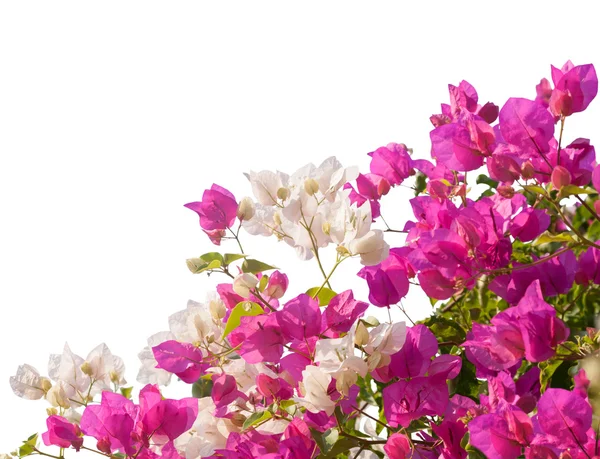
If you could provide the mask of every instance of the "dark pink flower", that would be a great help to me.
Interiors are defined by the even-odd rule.
[[[204,191],[203,197],[202,201],[185,204],[186,207],[196,212],[200,218],[200,225],[205,231],[225,230],[234,224],[236,217],[238,205],[233,194],[224,188],[213,183],[211,189]]]
[[[234,347],[242,345],[238,352],[246,362],[250,363],[271,362],[279,362],[283,353],[283,345],[285,341],[282,331],[275,314],[264,315],[249,317],[242,317],[240,326],[227,336],[231,344]]]
[[[321,324],[321,311],[319,307],[318,301],[305,294],[302,294],[297,297],[287,302],[282,309],[276,313],[277,321],[283,334],[290,340],[294,339],[300,340],[319,335]]]
[[[407,248],[393,248],[386,259],[378,265],[365,267],[359,271],[358,276],[366,280],[369,287],[369,301],[376,306],[389,306],[397,303],[408,294],[409,287],[408,274],[410,272],[414,276],[409,264],[405,257],[407,253]]]
[[[370,153],[371,159],[370,169],[371,173],[382,177],[386,179],[390,186],[395,186],[400,184],[407,178],[413,174],[413,167],[412,160],[405,146],[401,144],[391,143],[384,147],[381,147]]]
[[[196,382],[204,370],[211,365],[204,363],[202,351],[191,343],[184,343],[173,340],[170,340],[153,347],[152,351],[158,364],[157,367],[175,374],[183,381],[190,384]]]
[[[368,307],[367,303],[355,300],[353,294],[352,290],[347,290],[337,295],[330,300],[329,304],[324,311],[324,328],[341,333],[348,332],[352,326]]]
[[[569,60],[560,71],[552,66],[552,76],[555,86],[550,99],[549,104],[550,108],[555,115],[569,116],[574,113],[584,111],[597,94],[598,88],[598,79],[593,64],[574,66]]]
[[[42,440],[46,446],[58,446],[62,448],[74,447],[77,452],[83,444],[83,439],[81,431],[78,425],[70,422],[61,416],[54,415],[47,418],[46,423],[48,431],[42,434]]]
[[[406,459],[411,457],[412,453],[411,443],[408,437],[402,434],[398,433],[393,433],[388,439],[384,447],[385,452],[390,459]]]
[[[549,215],[542,209],[526,208],[513,218],[510,227],[510,232],[512,236],[519,239],[524,242],[532,241],[548,228],[551,220]]]
[[[554,134],[554,119],[543,105],[534,101],[520,98],[510,98],[502,108],[499,115],[500,129],[503,138],[506,143],[513,145],[526,154],[533,155],[538,155],[549,151],[550,147],[549,144]]]

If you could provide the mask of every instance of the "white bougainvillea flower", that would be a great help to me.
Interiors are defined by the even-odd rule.
[[[87,374],[91,377],[94,382],[93,394],[98,393],[104,390],[110,390],[112,385],[116,385],[117,387],[121,387],[125,385],[126,381],[124,377],[125,367],[123,361],[120,357],[114,356],[106,344],[102,343],[92,350],[88,355],[84,363]]]
[[[369,337],[369,341],[364,347],[365,351],[370,354],[377,352],[389,356],[399,351],[402,347],[406,338],[406,324],[403,322],[398,322],[391,324],[387,323],[383,323],[370,330]]]
[[[288,176],[280,172],[274,172],[265,170],[257,173],[252,171],[245,174],[250,182],[254,196],[261,205],[268,206],[275,206],[278,202],[278,191],[287,186]]]
[[[318,367],[313,365],[309,365],[302,372],[303,379],[300,385],[302,397],[295,399],[299,404],[306,407],[306,409],[314,413],[324,411],[329,415],[333,414],[336,404],[328,394],[328,387],[332,380],[332,376],[322,370]]]
[[[360,255],[361,263],[366,266],[372,266],[380,263],[388,257],[390,248],[383,238],[383,232],[380,230],[371,230],[365,235],[349,243],[348,250],[354,255]]]
[[[91,380],[90,376],[82,371],[82,365],[85,363],[83,358],[73,353],[66,342],[62,354],[51,354],[49,359],[48,370],[49,377],[56,382],[62,381],[65,385],[65,390],[69,399],[74,400],[79,403],[86,403],[85,398],[90,388]]]
[[[137,381],[143,384],[156,384],[162,386],[166,386],[170,383],[172,374],[163,369],[157,368],[158,363],[156,360],[152,351],[152,347],[157,346],[167,341],[175,339],[175,336],[170,332],[164,331],[155,334],[148,338],[148,345],[137,355],[141,362],[141,366],[137,376]]]
[[[13,391],[19,397],[30,400],[37,400],[43,398],[46,392],[50,389],[52,384],[48,378],[42,377],[36,369],[28,364],[25,364],[18,367],[17,372],[15,376],[10,377],[10,384]]]

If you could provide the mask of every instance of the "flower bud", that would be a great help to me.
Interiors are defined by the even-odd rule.
[[[277,190],[277,196],[280,200],[284,201],[288,199],[290,195],[290,191],[288,188],[282,187]]]
[[[282,222],[280,213],[279,212],[275,212],[273,216],[273,220],[276,225],[277,226],[281,226]]]
[[[80,368],[82,372],[86,375],[91,376],[93,375],[93,369],[90,363],[86,361],[84,361]]]
[[[356,330],[354,338],[354,343],[358,346],[362,346],[368,343],[369,339],[369,333],[366,327],[361,320],[360,322],[359,320]]]
[[[243,297],[247,299],[250,295],[250,290],[255,288],[259,282],[258,278],[254,275],[250,273],[242,273],[235,278],[233,282],[233,288],[234,292]]]
[[[120,380],[119,374],[116,371],[112,370],[109,375],[112,383],[118,385]]]
[[[42,377],[41,380],[41,386],[42,390],[46,393],[52,388],[52,383],[48,378]]]
[[[216,320],[220,320],[224,318],[226,314],[226,308],[223,302],[219,299],[216,299],[209,302],[209,310],[212,317]]]
[[[287,275],[284,274],[278,271],[274,271],[269,280],[265,292],[270,298],[277,299],[283,297],[288,287],[288,283],[289,283]]]
[[[314,179],[310,178],[304,181],[304,188],[305,192],[311,196],[312,196],[318,192],[319,190],[319,186],[318,182]]]
[[[52,407],[46,409],[47,415],[50,416],[58,415],[58,410],[56,408]]]
[[[515,191],[511,186],[505,185],[501,185],[497,187],[498,194],[505,198],[510,199],[514,197]]]
[[[237,427],[241,427],[243,426],[245,421],[246,421],[246,416],[238,412],[232,414],[231,419],[232,424]]]
[[[240,201],[238,206],[237,213],[237,218],[241,221],[245,221],[249,220],[254,216],[255,210],[254,202],[250,198],[246,197]]]
[[[336,387],[337,391],[345,397],[349,395],[350,388],[355,385],[358,379],[358,374],[352,370],[347,369],[337,374],[336,381]]]
[[[107,436],[106,438],[103,438],[97,442],[97,449],[102,452],[108,455],[112,455],[112,450],[110,441]]]
[[[48,402],[54,407],[61,407],[66,409],[70,407],[70,405],[62,384],[56,384],[47,392],[45,397]]]
[[[345,256],[350,255],[350,253],[346,247],[342,245],[338,245],[336,249],[337,252],[341,255]]]
[[[331,231],[331,225],[329,222],[325,221],[322,225],[322,230],[325,235],[329,236]]]
[[[381,351],[375,350],[367,359],[368,371],[373,371],[378,368],[382,357]]]
[[[551,181],[554,187],[559,190],[564,186],[566,186],[570,184],[572,180],[571,174],[565,167],[561,166],[556,166],[553,170],[551,176]]]
[[[534,176],[535,172],[533,164],[529,161],[526,161],[521,167],[521,173],[522,177],[526,180],[532,179]]]
[[[200,270],[205,267],[207,263],[203,260],[200,258],[191,258],[186,260],[186,264],[188,268],[191,272],[195,274]]]
[[[367,234],[360,238],[351,241],[348,248],[353,255],[360,255],[362,265],[369,266],[377,265],[389,256],[389,245],[383,240],[383,232],[380,230],[370,230]]]

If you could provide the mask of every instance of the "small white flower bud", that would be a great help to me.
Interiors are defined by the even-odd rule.
[[[368,343],[369,339],[369,333],[362,321],[359,321],[356,330],[354,338],[354,343],[358,346],[362,346]]]
[[[315,194],[319,191],[319,186],[318,182],[314,179],[310,178],[304,181],[304,188],[305,192],[311,196]]]
[[[89,376],[92,376],[93,374],[93,370],[92,366],[89,362],[85,361],[84,362],[80,368],[83,373]]]
[[[290,191],[288,188],[282,187],[277,190],[277,196],[280,200],[284,201],[288,199],[290,195]]]
[[[249,220],[254,216],[255,210],[254,202],[250,198],[246,197],[240,201],[237,212],[237,216],[240,221],[245,221]]]
[[[259,282],[258,278],[254,275],[250,273],[242,273],[235,278],[233,282],[233,288],[234,292],[243,297],[247,299],[250,295],[250,290],[255,288]]]
[[[224,318],[226,314],[226,308],[222,300],[212,300],[209,304],[209,310],[213,319],[218,320],[220,320]]]

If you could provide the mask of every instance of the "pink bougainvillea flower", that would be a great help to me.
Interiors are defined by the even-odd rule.
[[[390,459],[406,459],[411,457],[412,453],[411,443],[408,437],[402,434],[398,433],[393,433],[388,439],[384,447],[384,451]]]
[[[282,298],[287,290],[289,282],[288,276],[280,271],[276,270],[269,277],[268,283],[266,288],[264,292],[269,298],[273,299],[277,299]]]
[[[552,66],[552,76],[555,87],[550,98],[549,103],[550,108],[555,115],[569,116],[575,113],[584,111],[597,94],[598,90],[598,79],[593,64],[574,66],[569,60],[560,70]]]
[[[58,446],[62,448],[66,448],[73,447],[77,452],[83,444],[83,437],[79,426],[70,422],[62,416],[53,415],[47,418],[46,423],[48,431],[42,434],[42,440],[46,446]]]
[[[523,448],[529,445],[533,438],[533,424],[528,415],[518,408],[504,402],[496,412],[478,416],[468,423],[468,427],[470,435],[470,443],[481,451],[489,458],[515,459],[522,454]]]
[[[397,303],[407,295],[409,287],[408,273],[415,275],[405,257],[410,249],[404,247],[402,248],[392,248],[387,258],[378,265],[365,267],[359,271],[358,276],[366,280],[369,287],[369,301],[374,305],[383,307],[392,305]]]
[[[241,317],[240,326],[229,335],[228,338],[232,346],[236,347],[242,345],[238,352],[246,362],[253,364],[263,362],[279,362],[283,353],[283,345],[285,342],[284,336],[275,314],[264,315],[249,317]]]
[[[542,432],[555,438],[557,443],[554,445],[563,448],[578,448],[586,443],[588,437],[587,433],[591,426],[592,422],[592,408],[588,402],[576,393],[561,389],[549,388],[544,392],[539,401],[537,419]]]
[[[182,380],[187,383],[194,383],[210,365],[203,362],[203,355],[201,350],[192,344],[179,342],[175,340],[168,340],[151,349],[158,364],[157,367],[175,374]]]
[[[337,295],[330,300],[329,304],[325,309],[323,314],[325,323],[323,328],[332,330],[336,332],[343,333],[348,332],[359,317],[369,308],[367,303],[355,300],[353,294],[352,290],[347,290]]]
[[[438,352],[438,342],[434,334],[424,325],[419,324],[408,328],[405,341],[400,351],[391,356],[390,370],[392,375],[401,378],[410,378],[418,376],[422,376],[426,374],[431,362],[431,358]]]
[[[549,215],[542,209],[526,208],[517,215],[513,220],[510,226],[510,232],[512,236],[519,239],[524,242],[532,241],[548,228],[551,220]]]
[[[384,147],[381,147],[370,153],[371,159],[370,169],[371,173],[384,178],[392,187],[400,184],[407,178],[413,174],[413,165],[412,160],[405,145],[401,144],[391,143]]]
[[[580,255],[578,262],[578,268],[575,279],[578,283],[586,285],[587,283],[600,284],[600,250],[594,247],[590,247]],[[597,240],[596,244],[598,244]]]
[[[284,336],[290,339],[302,340],[319,334],[321,325],[321,311],[317,300],[305,294],[302,294],[297,297],[287,302],[282,309],[276,313],[277,321]]]
[[[530,100],[519,98],[510,98],[502,108],[499,114],[500,130],[503,138],[506,143],[513,145],[528,155],[540,155],[549,151],[550,147],[550,141],[553,137],[554,133],[554,118],[542,104]]]
[[[232,193],[219,185],[213,184],[211,188],[204,191],[202,201],[185,204],[186,207],[196,212],[200,218],[200,225],[205,231],[225,230],[234,224],[236,217],[238,205]]]
[[[440,163],[453,170],[460,171],[469,171],[478,169],[483,165],[484,159],[483,154],[472,140],[471,134],[466,126],[456,123],[450,123],[438,127],[431,132],[430,136],[432,144],[432,156]]]

